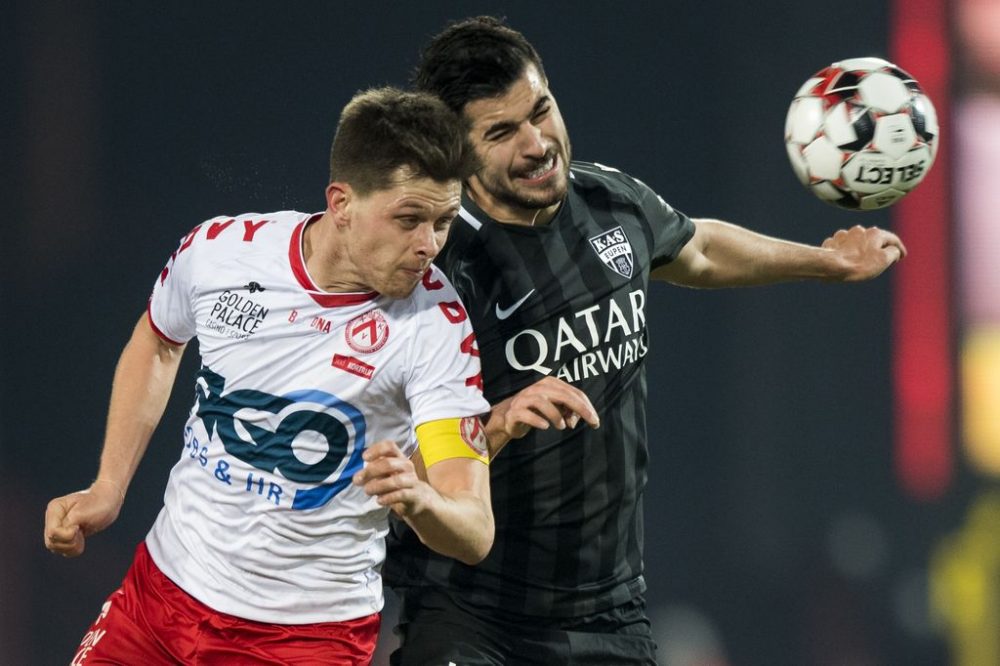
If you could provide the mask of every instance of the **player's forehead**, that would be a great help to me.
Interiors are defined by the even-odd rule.
[[[399,211],[443,211],[456,209],[460,206],[461,192],[461,182],[457,179],[439,181],[419,173],[408,167],[400,167],[394,174],[387,188],[375,191],[372,195],[379,199],[383,207]]]
[[[528,63],[520,76],[499,96],[474,100],[466,104],[464,112],[474,128],[480,130],[501,122],[518,122],[531,113],[540,101],[551,97],[548,87],[548,83],[534,64]]]

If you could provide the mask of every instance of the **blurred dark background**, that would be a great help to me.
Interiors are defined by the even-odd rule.
[[[3,202],[0,355],[0,521],[0,663],[65,664],[106,596],[116,587],[159,508],[167,472],[179,454],[197,356],[189,351],[166,415],[139,470],[120,519],[73,561],[51,556],[42,546],[42,519],[48,499],[86,486],[95,475],[113,366],[164,262],[184,232],[211,215],[322,208],[329,145],[340,108],[357,90],[379,84],[406,84],[421,44],[447,21],[484,12],[504,15],[538,47],[570,132],[576,158],[612,165],[639,177],[687,214],[730,220],[771,235],[817,244],[836,229],[858,223],[893,227],[889,212],[847,213],[821,203],[797,184],[781,144],[785,112],[793,94],[809,75],[837,59],[866,55],[889,58],[889,6],[871,1],[812,2],[711,0],[628,4],[564,2],[224,2],[15,2],[3,9]],[[929,569],[936,543],[959,525],[975,484],[961,465],[948,491],[933,502],[907,499],[894,472],[891,363],[893,275],[860,285],[797,284],[711,293],[654,285],[648,306],[651,470],[645,501],[648,600],[665,665],[952,664],[948,634],[930,611]],[[384,623],[389,646],[393,609],[391,597]]]

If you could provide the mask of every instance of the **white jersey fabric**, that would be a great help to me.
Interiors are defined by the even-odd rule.
[[[414,428],[423,422],[482,414],[490,408],[481,395],[480,365],[470,323],[453,288],[436,268],[431,268],[408,299],[392,299],[373,293],[334,294],[321,291],[307,274],[302,252],[303,229],[321,216],[289,211],[212,219],[195,228],[182,241],[155,284],[149,304],[149,318],[158,335],[177,344],[197,337],[203,364],[196,381],[196,399],[185,428],[183,453],[168,478],[164,505],[146,540],[155,564],[185,591],[217,611],[256,621],[292,624],[349,620],[381,610],[383,600],[379,567],[384,558],[388,511],[350,482],[361,466],[363,447],[385,438],[397,442],[409,455],[415,448]]]

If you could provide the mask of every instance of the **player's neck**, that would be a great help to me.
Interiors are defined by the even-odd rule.
[[[303,261],[307,271],[314,284],[324,292],[335,293],[359,293],[372,290],[352,277],[354,273],[349,269],[350,263],[338,246],[335,237],[335,224],[328,210],[317,220],[307,225],[303,233]]]

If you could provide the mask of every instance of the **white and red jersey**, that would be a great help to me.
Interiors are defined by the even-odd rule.
[[[455,291],[437,268],[431,268],[409,298],[393,299],[374,293],[326,293],[317,288],[306,270],[302,252],[303,229],[320,216],[290,212],[211,219],[186,235],[157,280],[149,304],[149,318],[158,335],[177,344],[197,337],[203,365],[196,380],[196,399],[185,428],[183,454],[170,473],[163,507],[146,540],[156,566],[188,593],[216,610],[251,620],[291,624],[339,621],[365,616],[381,609],[383,601],[379,567],[384,558],[387,511],[350,482],[366,445],[385,439],[395,441],[409,454],[415,446],[414,428],[423,422],[482,414],[490,408],[481,395],[480,365],[471,326]]]

